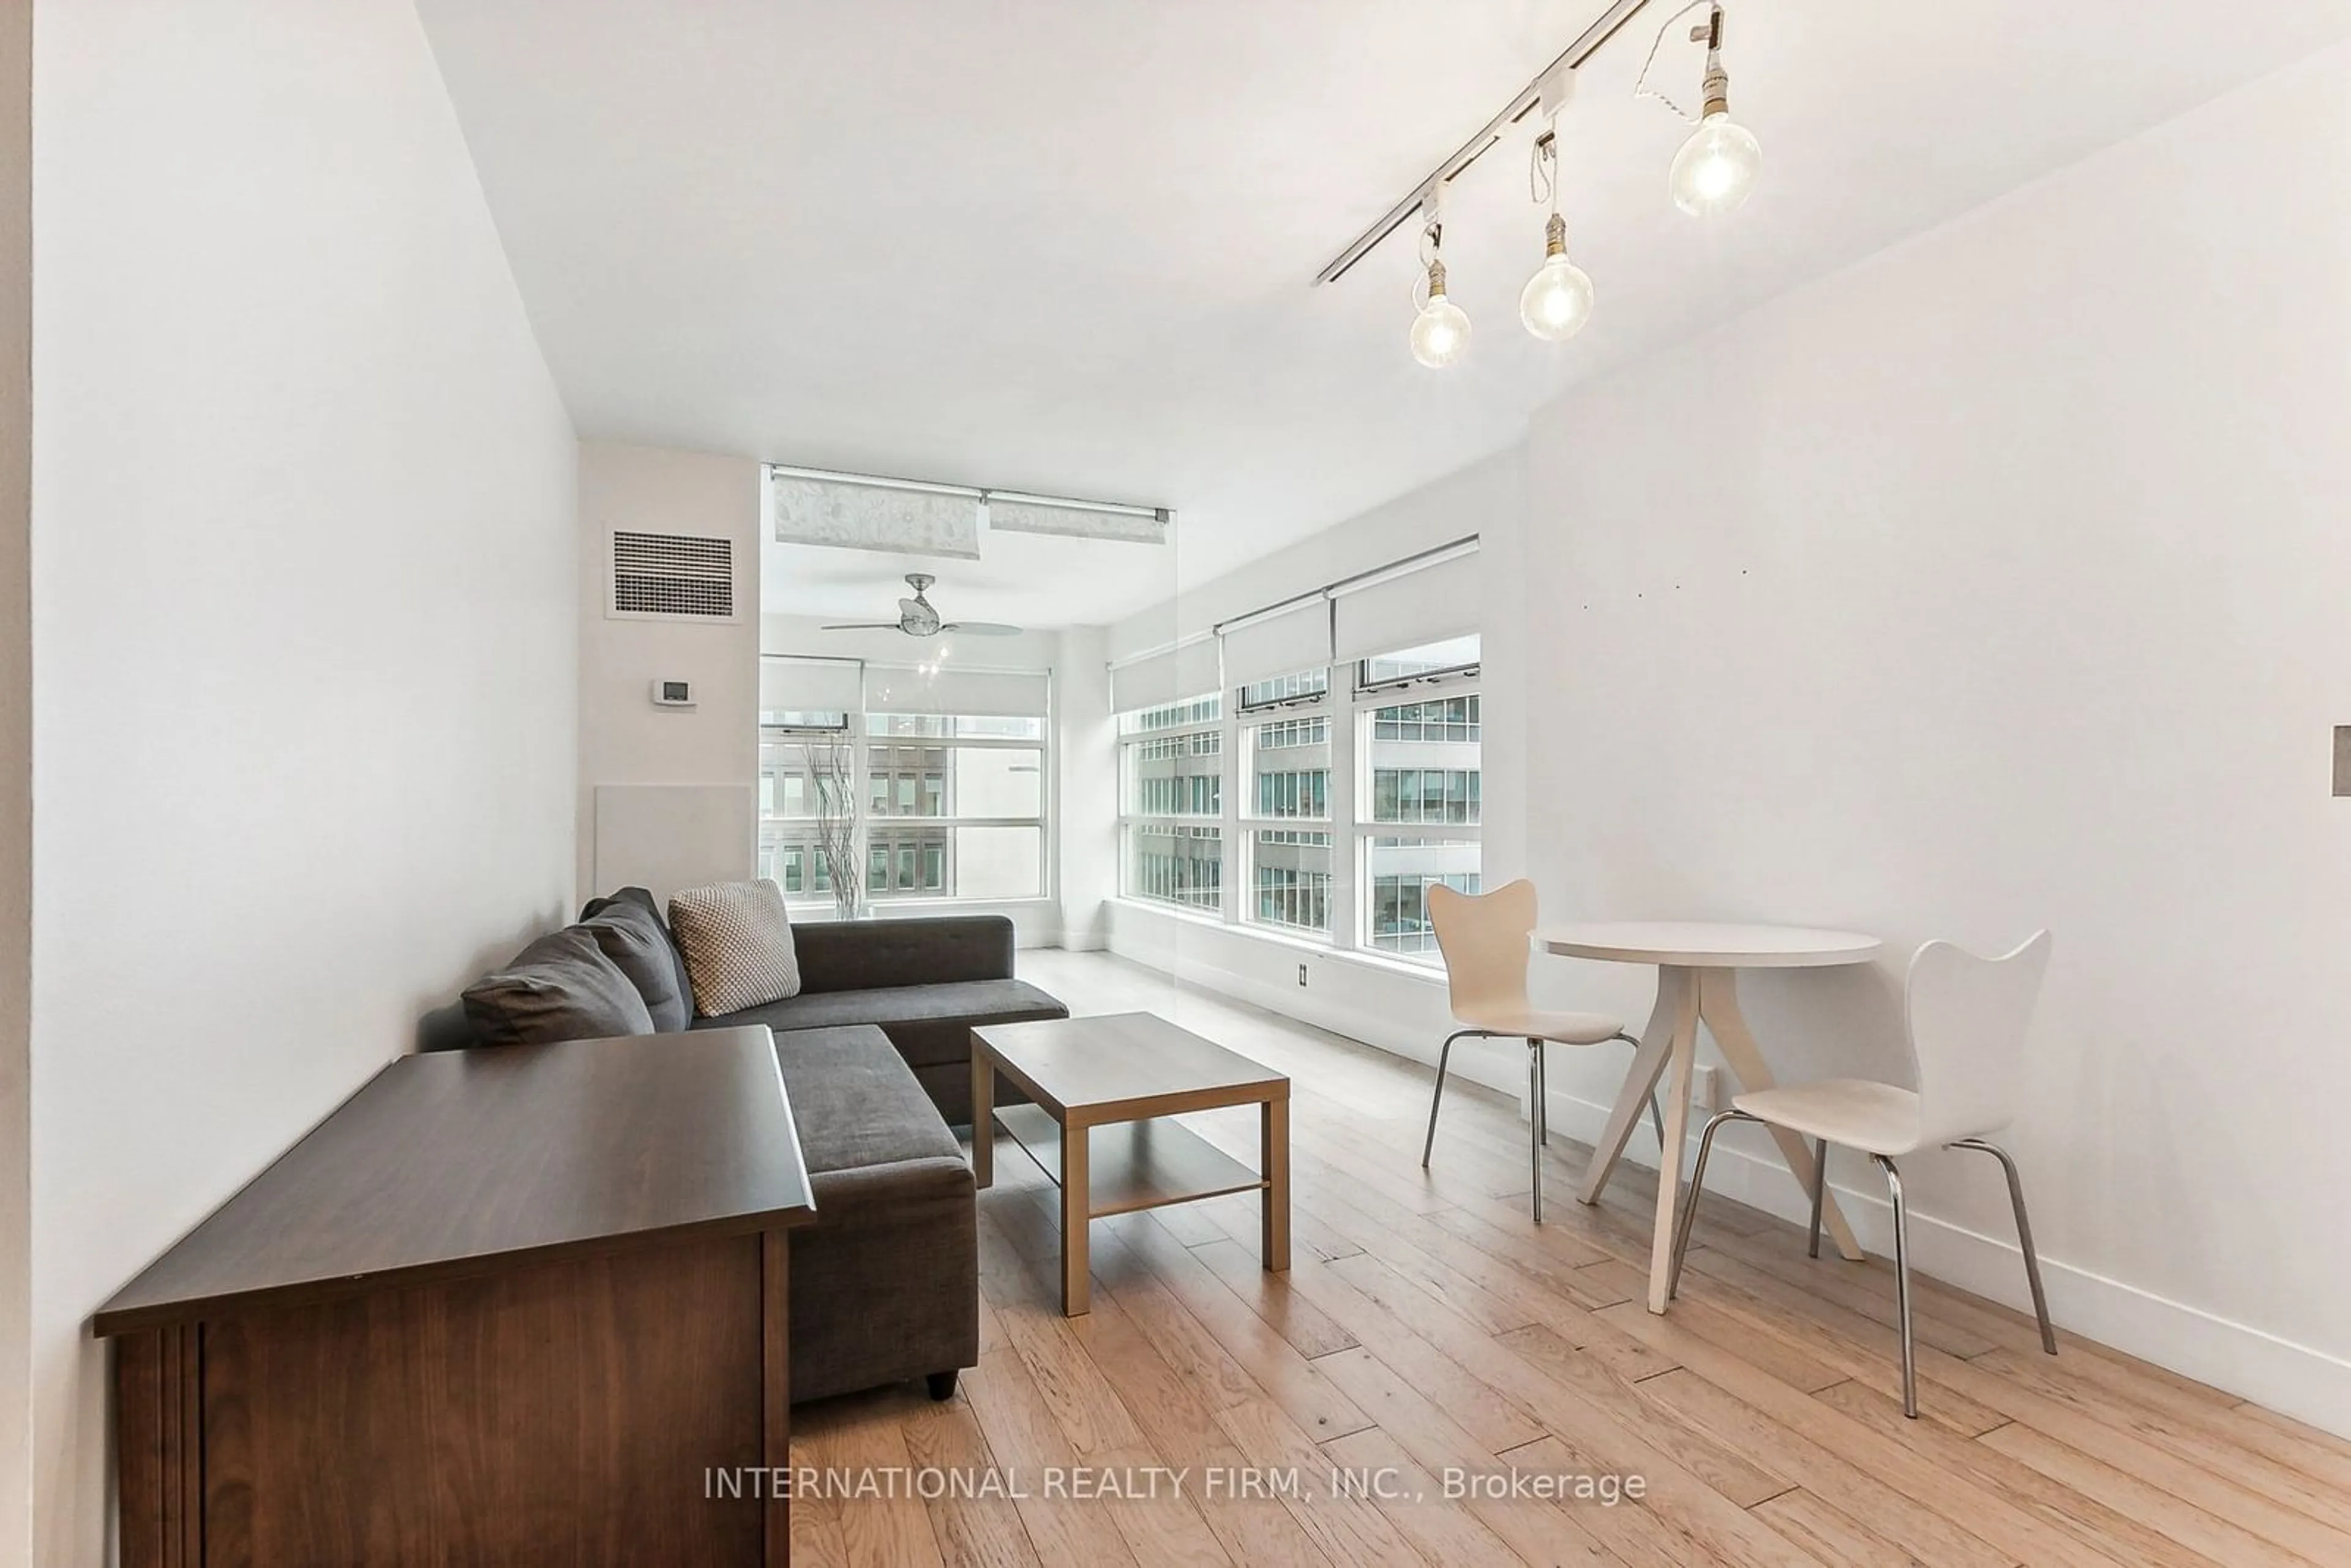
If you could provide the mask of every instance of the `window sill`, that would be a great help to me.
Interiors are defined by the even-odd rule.
[[[999,899],[948,897],[872,900],[866,904],[864,918],[884,918],[900,914],[923,915],[967,910],[981,912],[1051,908],[1059,902],[1046,895]],[[792,919],[825,920],[838,918],[837,905],[828,899],[802,904],[787,903],[788,913]]]
[[[1195,927],[1233,936],[1320,959],[1360,967],[1384,974],[1410,978],[1440,987],[1447,981],[1442,965],[1418,963],[1373,950],[1339,948],[1327,941],[1249,923],[1228,923],[1221,918],[1146,900],[1120,896],[1108,901],[1117,906],[1144,914],[1166,916]]]

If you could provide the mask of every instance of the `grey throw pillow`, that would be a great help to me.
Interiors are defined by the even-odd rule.
[[[464,1009],[480,1044],[528,1044],[653,1033],[653,1019],[636,987],[604,955],[591,933],[570,925],[532,943],[505,967],[476,982],[463,993]]]
[[[669,904],[669,925],[687,967],[695,1011],[705,1017],[721,1016],[798,995],[801,981],[795,946],[783,897],[775,881],[765,879],[683,890],[674,894]]]
[[[691,1012],[692,985],[682,956],[664,920],[661,905],[649,890],[640,886],[627,886],[608,896],[592,899],[584,906],[580,917],[583,922],[622,906],[632,905],[644,912],[661,931],[675,978],[675,989]]]
[[[580,925],[591,936],[605,956],[632,983],[643,1000],[656,1032],[675,1032],[686,1029],[692,1017],[691,1002],[680,986],[680,971],[669,936],[654,914],[632,903],[615,903]]]

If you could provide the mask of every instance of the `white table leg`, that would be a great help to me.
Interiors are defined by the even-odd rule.
[[[1659,968],[1656,1006],[1594,1151],[1577,1197],[1587,1206],[1597,1203],[1656,1086],[1667,1067],[1677,1014],[1684,990],[1692,988],[1692,971],[1670,967]]]
[[[1657,1183],[1657,1203],[1649,1279],[1648,1308],[1654,1313],[1665,1312],[1682,1175],[1681,1151],[1685,1145],[1690,1106],[1699,1011],[1699,989],[1696,977],[1681,970],[1682,982],[1676,987],[1676,1007],[1672,1016],[1669,1071],[1664,1106],[1666,1158],[1661,1159]]]
[[[1736,970],[1710,969],[1702,972],[1698,987],[1699,1011],[1740,1090],[1759,1091],[1773,1088],[1775,1081],[1739,1007],[1736,997]],[[1809,1195],[1813,1189],[1813,1153],[1803,1139],[1793,1132],[1774,1125],[1769,1128],[1801,1190]],[[1859,1261],[1864,1254],[1832,1194],[1824,1196],[1823,1222],[1843,1258]]]

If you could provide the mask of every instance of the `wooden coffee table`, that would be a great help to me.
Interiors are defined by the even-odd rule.
[[[1089,1219],[1249,1190],[1262,1190],[1261,1259],[1268,1272],[1290,1268],[1289,1079],[1152,1014],[1132,1013],[989,1026],[973,1033],[973,1167],[977,1187],[992,1183],[994,1133],[998,1124],[1060,1185],[1062,1225],[1062,1310],[1070,1317],[1090,1312]],[[1253,1103],[1260,1106],[1261,1171],[1253,1171],[1172,1119],[1178,1113]],[[1000,1071],[1036,1103],[994,1108],[996,1075]]]

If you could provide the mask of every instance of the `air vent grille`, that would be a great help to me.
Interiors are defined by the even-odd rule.
[[[727,538],[615,530],[612,536],[612,609],[615,614],[730,620],[735,615],[733,541]]]

